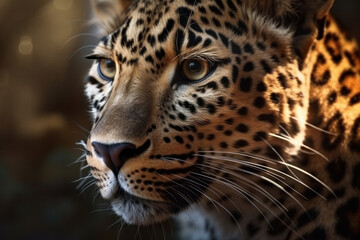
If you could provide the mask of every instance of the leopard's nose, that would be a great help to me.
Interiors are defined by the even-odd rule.
[[[116,177],[121,168],[127,160],[134,156],[136,152],[136,147],[134,144],[125,142],[121,143],[113,144],[106,144],[98,142],[92,142],[92,146],[93,146],[96,154],[103,159],[107,167],[111,169],[113,173],[114,173]]]

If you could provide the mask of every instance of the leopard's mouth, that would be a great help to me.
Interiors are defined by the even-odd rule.
[[[111,204],[113,209],[115,213],[123,218],[125,222],[129,224],[146,225],[164,220],[170,216],[174,214],[180,212],[181,208],[170,202],[163,202],[145,199],[131,194],[125,191],[119,187],[115,197],[111,200]]]

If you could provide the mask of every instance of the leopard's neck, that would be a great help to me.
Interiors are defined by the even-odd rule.
[[[360,159],[360,52],[355,40],[348,37],[341,31],[333,19],[330,18],[326,24],[326,31],[323,39],[319,41],[314,45],[309,57],[309,62],[307,65],[310,81],[310,104],[308,116],[308,122],[306,143],[325,155],[331,161],[334,155],[349,155]]]

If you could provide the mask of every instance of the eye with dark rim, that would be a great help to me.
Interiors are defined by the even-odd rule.
[[[116,63],[113,61],[109,59],[99,59],[98,62],[98,72],[100,76],[103,80],[109,81],[113,81],[114,78],[116,74]]]
[[[195,83],[203,81],[213,73],[216,67],[215,63],[200,59],[186,59],[180,63],[180,70],[184,79],[188,82],[191,83]]]

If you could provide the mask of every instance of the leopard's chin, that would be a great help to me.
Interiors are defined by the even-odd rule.
[[[128,193],[120,190],[115,198],[111,202],[112,207],[115,213],[121,217],[122,217],[125,222],[129,224],[143,225],[147,225],[165,220],[174,214],[179,212],[181,209],[173,204],[165,202],[152,201],[135,196]]]

